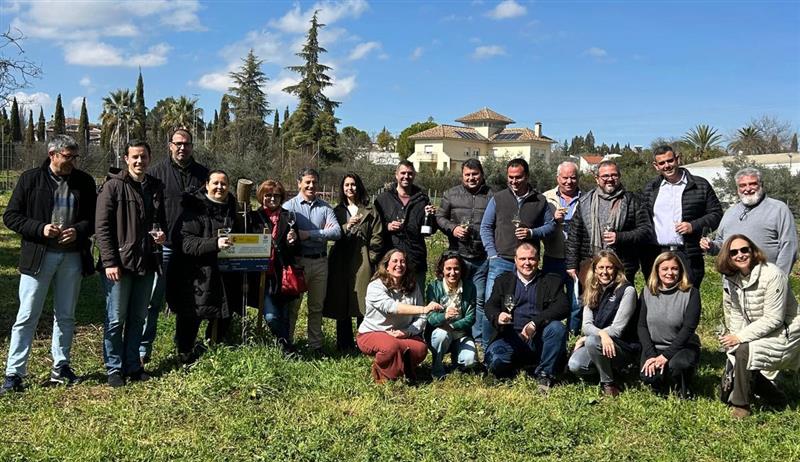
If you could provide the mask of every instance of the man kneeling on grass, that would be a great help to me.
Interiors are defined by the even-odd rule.
[[[533,369],[541,391],[546,392],[553,386],[557,364],[566,354],[567,329],[562,321],[569,315],[570,309],[559,275],[542,273],[538,271],[539,255],[537,247],[530,243],[524,242],[516,246],[514,271],[504,273],[497,278],[485,307],[486,315],[495,328],[497,333],[488,345],[485,354],[485,364],[489,371],[499,377],[511,377],[519,368]]]

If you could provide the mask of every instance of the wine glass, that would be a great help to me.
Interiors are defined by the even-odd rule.
[[[231,217],[228,216],[224,217],[223,222],[222,229],[226,230],[225,231],[225,235],[229,235],[232,230],[232,221]]]
[[[295,225],[296,221],[296,215],[294,211],[292,210],[288,210],[288,212],[287,223],[289,227],[293,227]]]
[[[515,228],[519,228],[521,224],[521,219],[519,213],[520,212],[518,212],[514,214],[511,220],[511,221]]]
[[[52,224],[56,226],[60,229],[64,226],[65,222],[65,219],[62,213],[57,213],[53,215],[52,220]]]
[[[505,308],[507,312],[511,313],[513,310],[515,306],[515,301],[513,295],[506,295],[503,300],[504,300],[503,303]]]
[[[402,226],[405,220],[405,209],[400,209],[396,215],[395,220],[396,221],[398,222],[400,226]]]
[[[160,225],[157,223],[153,223],[149,232],[149,233],[155,242],[161,232],[161,230]],[[155,246],[153,253],[160,253],[160,245],[156,243]]]

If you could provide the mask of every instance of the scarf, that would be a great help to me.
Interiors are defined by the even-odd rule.
[[[606,194],[598,185],[594,194],[591,199],[591,217],[592,217],[590,242],[592,250],[601,249],[606,247],[602,239],[603,228],[609,224],[614,231],[619,230],[620,224],[620,207],[625,192],[622,186],[616,191],[610,194]],[[611,205],[608,219],[606,223],[600,223],[599,210],[600,199],[610,201]]]

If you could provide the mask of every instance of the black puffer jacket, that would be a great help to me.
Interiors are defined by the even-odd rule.
[[[486,258],[486,252],[480,237],[480,224],[489,201],[493,196],[493,191],[484,183],[473,193],[469,191],[462,185],[455,186],[444,193],[441,203],[436,213],[438,227],[447,235],[449,243],[449,249],[457,251],[460,255],[466,258]],[[470,217],[470,238],[462,240],[453,236],[453,229],[459,225],[464,217]]]
[[[717,228],[723,215],[723,211],[716,194],[712,187],[706,179],[691,175],[686,169],[680,169],[686,176],[687,183],[681,199],[682,215],[682,221],[689,222],[692,226],[692,233],[683,236],[686,253],[690,256],[699,256],[703,254],[699,246],[699,242],[702,236],[704,227],[713,230]],[[651,221],[654,215],[654,207],[663,177],[659,176],[644,186],[642,193],[642,199],[647,208]],[[653,243],[655,243],[655,233],[653,233]]]
[[[383,224],[383,241],[384,249],[383,254],[392,248],[396,248],[405,252],[409,261],[414,267],[417,272],[427,267],[427,252],[425,239],[420,230],[425,217],[425,206],[430,203],[430,199],[419,187],[412,185],[410,200],[404,208],[397,193],[397,186],[394,182],[390,188],[379,195],[375,200],[374,206]],[[388,231],[388,223],[394,221],[401,213],[405,218],[403,226],[399,231],[393,232]]]

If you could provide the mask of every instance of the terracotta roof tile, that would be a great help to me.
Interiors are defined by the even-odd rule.
[[[408,137],[413,140],[420,139],[467,139],[472,140],[487,141],[487,139],[473,128],[468,127],[448,125],[444,124],[429,129]]]
[[[503,122],[508,124],[515,123],[513,120],[494,111],[486,107],[470,114],[463,116],[455,121],[465,123],[469,122],[492,121],[496,121]]]

